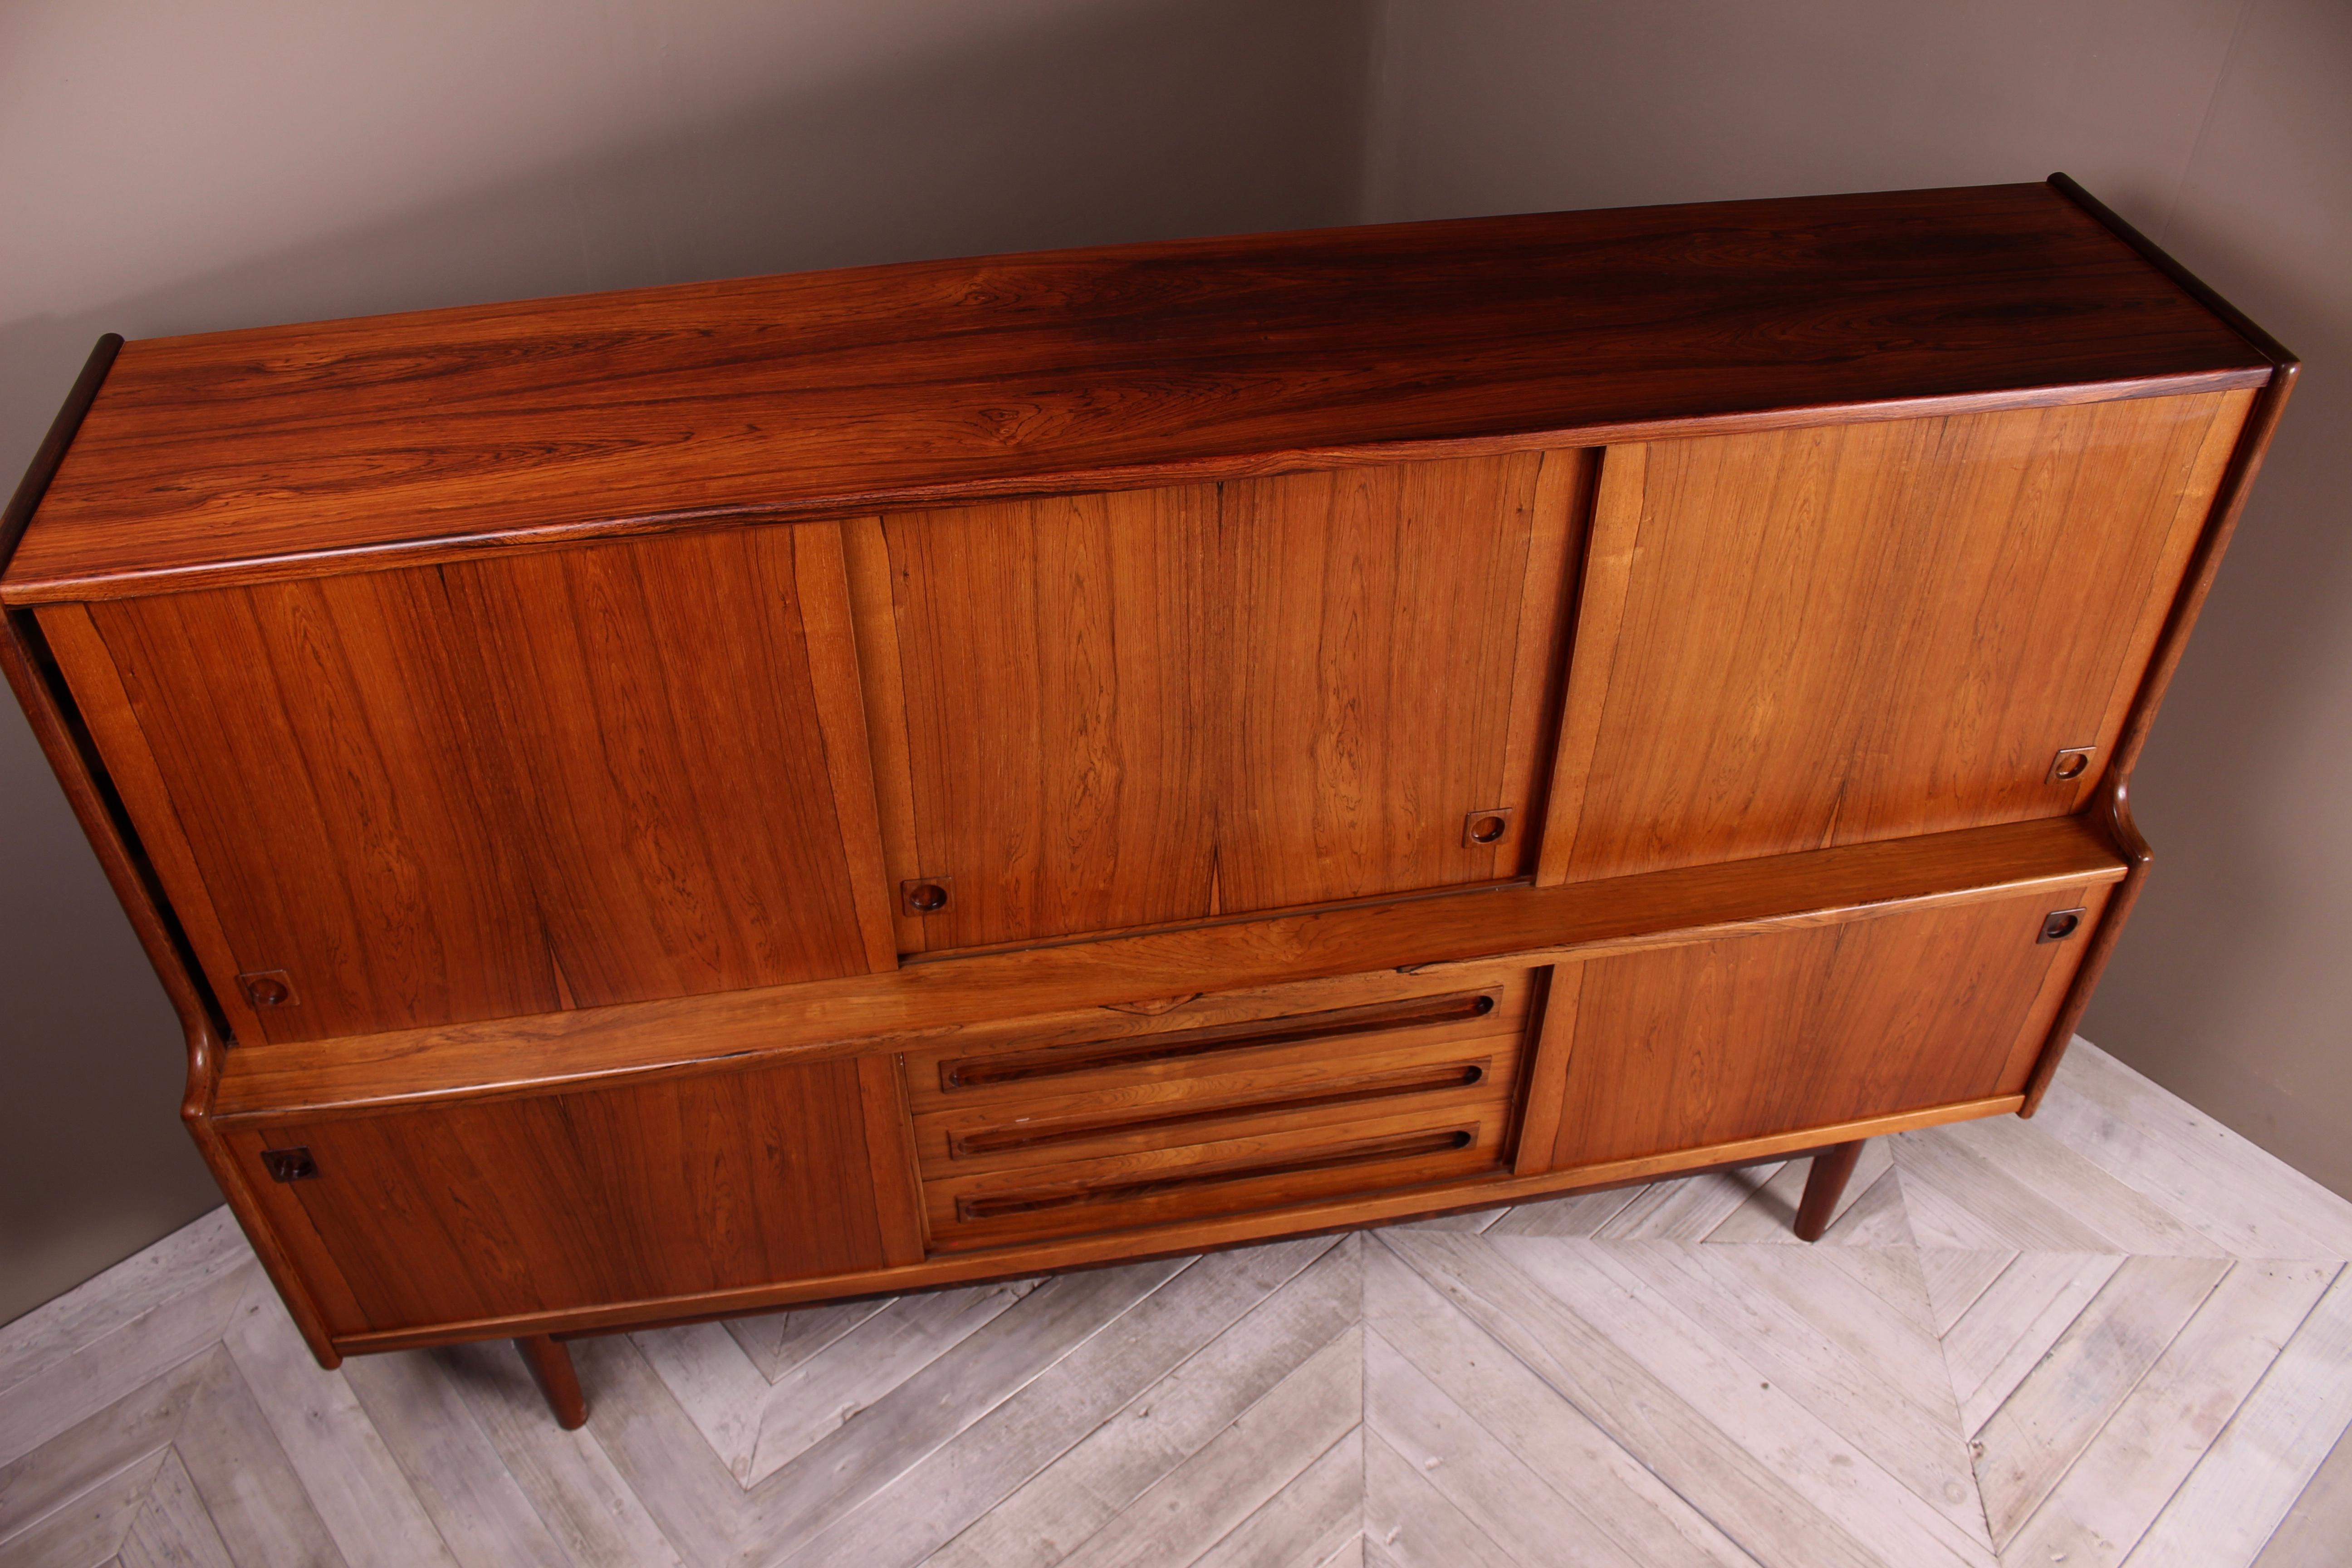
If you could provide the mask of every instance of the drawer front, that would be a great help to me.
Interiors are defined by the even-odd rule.
[[[949,1249],[1157,1223],[1458,1176],[1497,1166],[1509,1131],[1532,989],[1530,972],[1517,971],[1421,995],[1190,1027],[1174,1026],[1108,1037],[910,1053],[906,1067],[932,1244]]]

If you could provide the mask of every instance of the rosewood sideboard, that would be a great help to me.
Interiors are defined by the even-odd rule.
[[[318,1359],[492,1336],[520,1340],[567,1424],[585,1418],[564,1337],[1224,1246],[1801,1154],[1814,1159],[1800,1233],[1819,1235],[1863,1139],[2036,1106],[2148,867],[2126,784],[2297,369],[2287,352],[2063,176],[2040,184],[1473,219],[878,267],[100,345],[0,526],[5,670],[185,1026],[187,1125]]]

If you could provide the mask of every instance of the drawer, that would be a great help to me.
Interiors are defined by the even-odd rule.
[[[1533,981],[1521,970],[1447,990],[1380,1002],[1035,1046],[1010,1039],[993,1049],[936,1049],[906,1058],[920,1173],[933,1246],[950,1248],[1144,1225],[1415,1184],[1494,1168],[1502,1158],[1516,1100]]]

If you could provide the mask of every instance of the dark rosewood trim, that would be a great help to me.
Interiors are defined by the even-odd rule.
[[[241,1172],[208,1120],[226,1032],[214,1002],[32,614],[12,610],[0,616],[0,665],[183,1026],[187,1064],[182,1117],[315,1357],[331,1369],[341,1361],[313,1300],[268,1226],[254,1218],[259,1213]],[[124,341],[110,333],[100,339],[0,520],[0,571],[5,568]]]
[[[120,334],[107,333],[99,339],[0,517],[0,573],[5,573],[29,522],[125,341]]]
[[[2126,876],[2110,898],[2036,1064],[2019,1115],[2034,1115],[2053,1079],[2147,878],[2152,853],[2132,820],[2128,798],[2130,777],[2241,515],[2301,368],[2294,354],[2204,282],[2063,173],[2051,175],[2049,184],[2092,216],[2273,363],[2271,376],[2258,392],[2220,486],[2206,523],[2109,761],[2106,786],[2084,811],[2100,824],[2127,865]]]
[[[517,1338],[514,1342],[539,1387],[547,1398],[561,1428],[574,1431],[586,1424],[588,1409],[568,1347],[546,1335],[529,1335]]]
[[[2299,363],[2294,354],[2192,272],[2063,172],[2049,175],[2048,184],[2106,227],[2195,298],[2199,303],[2225,321],[2274,364],[2285,367]]]
[[[1857,1140],[1835,1145],[1811,1155],[1811,1167],[1793,1227],[1798,1239],[1809,1243],[1817,1242],[1827,1230],[1866,1140]]]
[[[950,482],[861,489],[781,504],[726,507],[603,518],[280,555],[244,557],[149,570],[129,568],[0,584],[0,604],[26,606],[57,602],[109,600],[556,550],[594,542],[717,527],[787,523],[834,524],[879,513],[964,506],[977,502],[1046,499],[1084,491],[1147,489],[1352,467],[1588,447],[1836,424],[1901,420],[2226,391],[2263,384],[2268,371],[2231,369],[1852,403],[1808,404],[1728,414],[1584,424],[1503,434],[1279,449],[1145,464],[1076,468]]]
[[[2124,878],[2110,896],[2050,1031],[2018,1114],[2030,1117],[2038,1110],[2101,976],[2147,875],[2153,855],[2133,821],[2128,803],[2128,777],[2114,776],[2094,809],[2105,812],[2105,828],[2127,867]]]

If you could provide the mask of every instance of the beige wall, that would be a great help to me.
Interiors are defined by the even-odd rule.
[[[652,0],[405,0],[382,5],[233,0],[173,5],[12,0],[0,14],[0,463],[11,485],[97,335],[144,336],[611,287],[932,256],[1351,221],[1358,198],[1369,15],[1352,0],[700,0],[689,6]],[[176,1122],[181,1045],[169,1010],[13,702],[0,702],[0,1321],[139,1248],[219,1200]]]
[[[156,334],[596,288],[992,249],[1420,216],[2035,178],[2063,166],[2163,239],[2314,362],[2144,768],[2138,795],[2160,867],[2086,1032],[2341,1190],[2352,1192],[2346,1054],[2352,828],[2333,806],[2352,755],[2352,517],[2326,467],[2352,424],[2336,371],[2352,354],[2352,121],[2336,99],[2352,74],[2352,8],[2336,0],[1797,0],[1561,4],[1498,0],[453,0],[373,6],[212,0],[174,6],[15,0],[0,22],[0,469],[17,470],[98,333]],[[179,1047],[171,1016],[13,704],[0,708],[0,1321],[117,1259],[216,1201],[174,1120]]]
[[[1366,216],[1393,218],[2039,179],[2054,168],[2072,173],[2295,349],[2308,366],[2134,784],[2137,815],[2158,852],[2155,871],[2082,1032],[2339,1192],[2352,1191],[2352,5],[2332,0],[1651,0],[1640,5],[1543,0],[1385,0],[1381,8]]]

